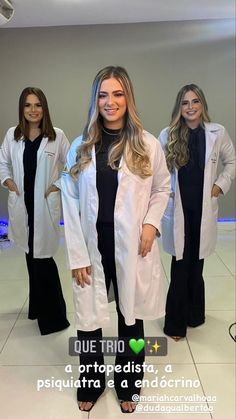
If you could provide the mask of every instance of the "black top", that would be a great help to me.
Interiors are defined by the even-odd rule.
[[[112,144],[117,140],[120,130],[113,130],[105,128],[106,131],[102,130],[102,136],[101,140],[95,145],[96,157],[96,184],[98,193],[99,203],[97,223],[114,223],[114,210],[116,195],[118,184],[118,178],[117,180],[118,171],[111,168],[108,164],[108,152]]]
[[[179,169],[178,173],[178,177],[182,202],[184,207],[190,209],[195,209],[202,204],[203,185],[204,179],[205,157],[205,129],[201,126],[196,127],[198,128],[193,129],[189,129],[189,139],[188,143],[189,155],[189,160],[187,164]]]
[[[29,205],[33,205],[34,197],[34,187],[35,179],[37,164],[37,152],[40,146],[42,138],[42,135],[39,135],[34,141],[26,140],[25,143],[25,147],[23,156],[24,176],[24,181],[25,203],[28,211]]]

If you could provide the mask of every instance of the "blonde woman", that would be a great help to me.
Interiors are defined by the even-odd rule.
[[[235,155],[232,142],[225,128],[221,125],[210,122],[206,100],[202,91],[196,84],[190,84],[182,87],[178,93],[172,114],[171,124],[160,133],[159,139],[165,152],[167,165],[171,174],[172,193],[162,221],[162,235],[164,249],[172,255],[171,272],[171,280],[167,298],[164,332],[177,341],[181,338],[186,336],[187,327],[197,327],[205,322],[205,304],[203,270],[204,258],[213,252],[216,244],[218,205],[218,197],[227,193],[235,174]],[[224,167],[219,174],[216,173],[219,159]]]
[[[78,339],[102,340],[102,327],[109,325],[109,315],[107,294],[112,281],[114,290],[118,320],[118,337],[139,339],[144,337],[143,320],[157,318],[163,315],[162,276],[158,245],[155,237],[159,235],[161,219],[167,203],[170,191],[170,177],[166,165],[164,154],[157,140],[149,132],[144,131],[136,110],[132,85],[125,68],[109,66],[98,72],[93,83],[87,124],[82,135],[73,142],[68,154],[67,163],[69,172],[62,177],[63,203],[65,231],[70,267],[72,271],[75,308],[77,316]],[[115,372],[114,379],[115,387],[122,412],[131,414],[135,409],[135,405],[132,401],[132,396],[141,390],[135,386],[136,380],[143,378],[142,364],[144,360],[144,350],[137,356],[116,356],[116,365],[121,367],[121,372]],[[90,368],[89,372],[80,375],[80,381],[86,378],[100,381],[100,388],[91,388],[87,386],[78,388],[77,397],[80,410],[89,411],[105,388],[105,373],[100,373]],[[104,361],[102,352],[98,350],[96,357],[92,358],[84,354],[80,354],[80,365],[86,365],[96,362],[102,366]],[[122,368],[132,360],[139,372],[124,373]],[[121,384],[123,380],[127,380],[128,388],[124,388]]]

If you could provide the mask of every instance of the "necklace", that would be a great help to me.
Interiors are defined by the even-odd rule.
[[[110,130],[114,132],[111,132],[107,131],[103,126],[102,129],[107,135],[108,135],[112,136],[117,135],[121,133],[122,129],[118,129]]]

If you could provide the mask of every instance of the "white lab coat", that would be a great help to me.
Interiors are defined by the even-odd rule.
[[[205,127],[206,149],[203,194],[202,215],[200,237],[199,259],[203,259],[208,256],[214,251],[216,243],[217,233],[218,198],[211,197],[211,191],[214,184],[218,185],[225,196],[235,175],[235,154],[232,142],[225,128],[221,125],[214,123],[205,123]],[[171,186],[175,196],[170,198],[162,220],[162,240],[164,250],[174,256],[179,260],[183,258],[184,242],[184,218],[178,180],[178,172],[176,168],[172,173],[171,178]],[[161,131],[159,138],[164,150],[167,142],[169,126]],[[219,159],[222,161],[223,169],[219,175],[217,173],[217,167]]]
[[[118,186],[115,204],[114,216],[115,234],[115,256],[117,280],[119,296],[119,306],[127,325],[135,324],[135,319],[154,319],[164,315],[164,303],[161,265],[157,240],[154,241],[151,252],[143,259],[138,253],[141,232],[143,223],[149,223],[153,225],[160,231],[160,225],[162,216],[166,207],[170,191],[170,177],[166,165],[164,154],[157,139],[148,133],[144,131],[144,140],[149,150],[153,175],[144,179],[131,173],[122,158],[118,175]],[[92,160],[80,175],[78,180],[74,181],[68,173],[63,173],[61,181],[65,231],[70,268],[73,269],[92,265],[91,284],[81,288],[74,279],[73,284],[77,329],[89,331],[106,326],[109,322],[108,302],[103,267],[97,245],[97,236],[96,223],[98,211],[98,195],[96,187],[96,170],[95,147],[92,151]],[[75,163],[76,151],[81,142],[81,136],[73,142],[68,155],[67,162],[68,170]]]
[[[55,127],[56,137],[55,141],[48,141],[48,138],[43,138],[37,153],[37,166],[35,180],[34,207],[34,258],[46,258],[51,257],[56,253],[59,242],[60,200],[60,192],[53,192],[45,199],[45,193],[49,186],[53,184],[60,188],[59,171],[59,163],[65,164],[67,154],[70,144],[63,131]],[[2,185],[7,178],[13,179],[17,186],[20,194],[19,196],[14,192],[9,192],[8,202],[9,222],[8,235],[10,240],[14,241],[18,245],[27,253],[29,252],[28,243],[28,218],[24,200],[24,179],[23,156],[25,144],[24,140],[14,141],[14,134],[15,126],[8,130],[0,149],[0,177]]]

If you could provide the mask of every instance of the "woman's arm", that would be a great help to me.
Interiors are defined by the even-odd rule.
[[[160,231],[161,219],[163,215],[171,192],[170,187],[170,175],[166,165],[165,157],[160,145],[161,144],[156,140],[155,149],[155,154],[153,168],[153,178],[152,185],[151,194],[149,202],[148,210],[143,223],[139,253],[144,258],[151,250],[153,242],[156,236],[160,236]]]
[[[161,220],[163,215],[166,208],[171,191],[170,182],[170,174],[167,168],[165,157],[159,141],[156,140],[155,149],[155,153],[153,167],[153,177],[152,186],[148,209],[146,216],[145,216],[143,224],[150,224],[156,228],[157,232],[160,236],[160,232]]]
[[[235,176],[235,151],[231,140],[227,131],[223,127],[223,132],[221,140],[221,144],[219,153],[219,157],[223,165],[223,169],[219,175],[213,186],[212,191],[213,196],[217,196],[217,191],[220,191],[216,187],[220,188],[223,194],[226,194],[230,188],[232,181]]]
[[[76,151],[79,143],[75,140],[72,144],[67,157],[67,171],[62,171],[61,183],[62,201],[64,221],[65,234],[70,268],[74,277],[78,279],[78,273],[82,271],[82,278],[85,283],[88,280],[87,275],[89,275],[90,267],[91,266],[90,259],[84,238],[80,218],[80,201],[78,180],[75,180],[70,176],[69,171],[71,167],[75,162],[76,158]]]
[[[0,178],[2,186],[3,186],[13,191],[13,190],[18,191],[17,187],[13,179],[12,162],[10,150],[10,139],[11,141],[10,134],[11,136],[10,131],[13,129],[9,129],[7,133],[0,148]]]

